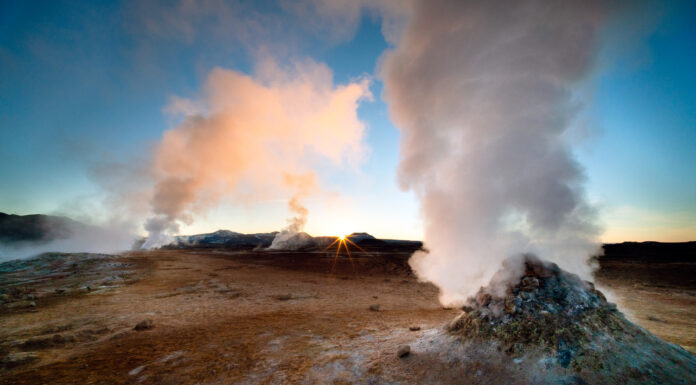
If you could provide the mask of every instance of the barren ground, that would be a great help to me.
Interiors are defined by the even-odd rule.
[[[73,273],[47,280],[21,283],[14,275],[0,283],[15,288],[15,296],[0,307],[0,351],[8,367],[0,370],[0,384],[119,384],[338,383],[362,382],[364,378],[389,379],[407,383],[407,378],[424,378],[425,371],[433,383],[461,382],[464,377],[470,383],[516,383],[512,362],[469,361],[466,372],[446,373],[442,362],[434,363],[426,353],[429,336],[434,336],[460,311],[439,306],[436,287],[420,283],[403,268],[407,255],[380,255],[377,263],[373,255],[357,255],[356,271],[346,259],[339,259],[335,273],[331,273],[333,258],[323,254],[164,250],[130,253],[113,261],[122,264],[117,273],[106,271],[116,284],[105,283],[88,291],[83,286],[93,273],[76,265]],[[623,266],[611,266],[599,273],[599,282],[611,289],[620,305],[635,322],[663,338],[695,352],[696,346],[696,288],[687,284],[674,287],[663,283],[675,272],[663,271],[658,279]],[[405,358],[396,358],[398,347],[410,343],[413,353]],[[155,327],[141,331],[133,331],[135,324],[149,318]],[[679,272],[693,272],[693,266],[681,267]],[[379,311],[370,310],[370,305],[379,305]],[[418,326],[421,330],[409,331],[410,326]]]

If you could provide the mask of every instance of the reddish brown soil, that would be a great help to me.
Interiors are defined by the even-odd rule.
[[[312,367],[342,359],[341,354],[318,354],[334,351],[357,337],[392,333],[395,329],[414,335],[421,333],[408,331],[409,326],[418,325],[425,329],[438,327],[453,317],[457,310],[443,310],[437,302],[437,289],[431,285],[419,283],[413,278],[398,270],[388,272],[362,261],[354,272],[348,260],[339,259],[335,274],[328,274],[334,261],[330,258],[315,259],[313,265],[301,256],[279,254],[275,256],[278,266],[271,266],[268,258],[258,258],[258,253],[219,254],[212,252],[159,251],[131,254],[135,258],[148,257],[151,273],[135,283],[98,295],[84,295],[50,301],[28,312],[5,313],[0,320],[5,346],[13,346],[38,335],[50,324],[66,330],[60,335],[75,335],[74,343],[35,349],[39,359],[33,363],[1,372],[0,382],[10,384],[67,383],[201,383],[225,379],[229,382],[241,381],[256,372],[260,381],[282,374],[287,384],[310,376]],[[142,319],[153,319],[155,328],[137,333],[131,329]],[[372,304],[380,304],[380,311],[369,311]],[[290,269],[281,266],[303,259]],[[133,375],[128,373],[144,365],[144,369]],[[98,328],[103,334],[85,333]]]
[[[54,296],[33,308],[0,310],[0,353],[30,353],[35,355],[35,361],[0,370],[0,384],[137,384],[320,383],[352,383],[364,373],[378,373],[386,370],[407,375],[439,370],[416,352],[405,359],[396,358],[395,353],[400,345],[438,331],[458,313],[458,309],[442,309],[437,300],[437,289],[429,284],[420,283],[403,268],[407,255],[386,254],[356,255],[355,270],[346,258],[339,259],[335,272],[330,274],[334,259],[317,254],[198,251],[177,250],[132,253],[125,257],[137,262],[138,278],[123,286],[99,292]],[[640,324],[664,338],[693,349],[695,342],[696,302],[693,289],[639,286],[631,276],[600,275],[600,281],[626,300],[620,300]],[[495,369],[493,363],[475,362],[468,367],[474,372],[485,371],[489,376],[473,383],[515,382],[504,369]],[[152,319],[155,328],[139,332],[132,329],[143,319]],[[461,379],[461,373],[450,373],[432,382]],[[56,343],[45,342],[56,333],[69,341]],[[379,304],[379,311],[368,310],[374,304]],[[408,331],[415,324],[422,328],[418,331]],[[661,321],[650,321],[648,315]]]

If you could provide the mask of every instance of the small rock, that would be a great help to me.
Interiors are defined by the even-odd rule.
[[[134,330],[138,331],[142,331],[152,329],[154,326],[153,321],[150,319],[145,319],[137,324],[134,328]]]
[[[409,329],[411,331],[418,331],[422,328],[420,326],[414,325],[415,326],[410,326]]]
[[[284,294],[280,295],[277,295],[275,298],[280,301],[286,301],[292,299],[292,295],[290,294]]]
[[[454,331],[460,329],[465,319],[469,319],[467,313],[461,313],[447,324],[447,330]]]
[[[376,296],[372,296],[373,299],[378,299],[378,296],[374,295]]]
[[[504,308],[505,312],[509,314],[513,314],[515,313],[517,309],[516,304],[516,299],[515,297],[510,295],[510,296],[505,297],[504,304]]]
[[[572,352],[567,349],[563,349],[558,351],[556,358],[558,364],[562,366],[563,368],[567,368],[570,364],[572,360]]]
[[[75,340],[75,336],[67,334],[69,335],[54,334],[52,338],[52,342],[54,345],[58,345],[76,341]]]
[[[397,355],[399,358],[402,358],[410,354],[410,346],[408,345],[404,345],[398,348]]]
[[[380,305],[378,304],[372,304],[374,305],[370,305],[369,308],[370,311],[379,311],[380,309]]]
[[[539,281],[537,278],[528,276],[523,278],[521,282],[523,284],[522,285],[521,289],[525,291],[532,291],[536,290],[539,286]]]
[[[559,269],[557,265],[552,263],[548,264],[541,261],[537,258],[532,256],[527,256],[525,263],[525,274],[532,277],[545,278],[549,278],[558,273]]]
[[[66,291],[63,289],[55,289],[55,293],[60,295],[61,294],[62,294]]]
[[[35,307],[37,306],[35,301],[30,301],[32,302],[29,302],[28,306],[31,307]]]
[[[12,368],[21,365],[30,363],[38,359],[37,354],[32,352],[18,352],[16,353],[10,353],[6,356],[0,360],[0,367]]]
[[[602,302],[606,302],[606,298],[602,292],[598,290],[594,290],[593,292]]]
[[[55,334],[54,336],[53,334],[52,340],[53,344],[61,344],[65,343],[65,338],[60,334]]]
[[[139,374],[142,370],[144,370],[146,366],[144,365],[142,366],[140,366],[130,371],[129,372],[128,374],[132,376]]]
[[[486,293],[481,293],[477,295],[476,299],[477,303],[481,306],[486,306],[491,303],[492,297],[490,294]]]
[[[467,313],[469,313],[473,311],[475,309],[471,306],[465,305],[461,307],[461,310]]]

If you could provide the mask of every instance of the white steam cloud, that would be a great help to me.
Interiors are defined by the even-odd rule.
[[[307,212],[300,202],[320,189],[315,170],[318,164],[327,165],[356,164],[364,155],[363,143],[364,125],[357,117],[357,107],[361,100],[371,98],[368,79],[360,79],[344,85],[334,85],[331,71],[327,66],[310,61],[298,63],[289,69],[280,68],[271,60],[262,60],[254,77],[230,70],[214,69],[209,76],[203,95],[196,100],[176,98],[166,111],[184,116],[181,124],[165,132],[155,152],[153,170],[156,180],[151,203],[152,214],[145,224],[149,237],[144,247],[154,247],[167,243],[172,235],[178,233],[180,223],[190,224],[196,215],[220,203],[223,198],[239,203],[252,203],[284,195],[291,201],[290,208],[298,217],[284,232],[300,232],[306,220]]]
[[[285,175],[285,181],[287,185],[291,186],[296,190],[295,194],[288,203],[288,207],[292,213],[296,215],[290,219],[287,227],[277,234],[269,248],[272,249],[296,249],[305,245],[307,240],[299,234],[303,229],[306,223],[309,212],[307,208],[301,204],[301,200],[307,197],[311,192],[317,188],[317,182],[315,174],[309,173],[302,175]]]
[[[421,202],[427,252],[418,253],[409,261],[419,277],[440,286],[442,303],[458,304],[488,282],[505,259],[526,252],[535,253],[587,278],[592,275],[587,259],[598,247],[599,228],[596,223],[595,212],[584,199],[582,169],[574,159],[564,136],[582,105],[574,97],[573,88],[592,68],[606,11],[601,2],[496,1],[490,2],[437,0],[413,2],[412,16],[395,42],[395,48],[383,57],[381,72],[391,116],[402,135],[399,181],[403,187],[414,190]]]

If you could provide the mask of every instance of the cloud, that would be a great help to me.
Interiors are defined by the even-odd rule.
[[[296,63],[290,68],[281,68],[273,60],[267,59],[259,63],[255,77],[235,71],[217,68],[210,73],[201,100],[174,99],[175,105],[169,109],[187,113],[204,110],[206,114],[196,113],[184,116],[181,124],[165,132],[154,153],[153,174],[156,180],[151,202],[152,215],[145,224],[150,236],[149,247],[166,242],[167,234],[177,233],[180,222],[190,224],[197,215],[220,203],[223,198],[239,203],[254,203],[279,194],[296,199],[294,207],[320,183],[296,183],[297,181],[314,180],[314,167],[327,164],[338,167],[359,164],[365,153],[363,139],[365,127],[356,114],[360,102],[371,98],[369,79],[364,78],[342,85],[334,85],[331,70],[325,65],[308,60]],[[202,109],[190,109],[191,105],[202,106]]]

